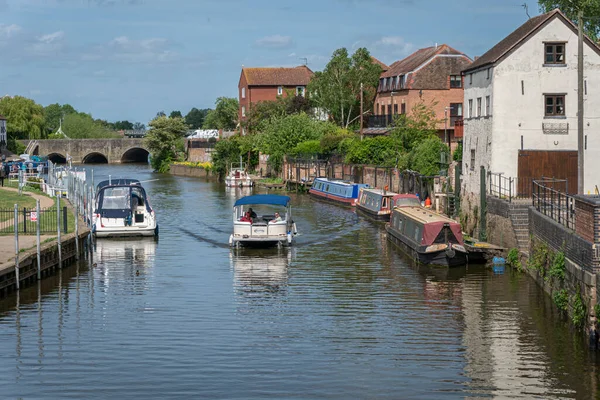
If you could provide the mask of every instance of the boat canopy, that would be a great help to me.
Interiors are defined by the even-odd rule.
[[[287,206],[291,200],[289,196],[280,195],[261,194],[255,195],[247,196],[237,200],[234,205],[234,207],[245,205],[263,204],[274,205]]]
[[[136,185],[140,185],[140,181],[136,179],[131,179],[117,178],[119,179],[114,179],[102,181],[97,185],[97,190],[99,190],[107,186],[123,186]]]

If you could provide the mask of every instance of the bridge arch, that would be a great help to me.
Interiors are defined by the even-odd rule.
[[[48,155],[48,160],[55,164],[65,164],[66,162],[66,158],[64,155],[57,153],[52,153]]]
[[[149,153],[146,149],[139,147],[133,147],[124,152],[121,158],[121,163],[147,163],[148,161]]]
[[[104,164],[108,163],[108,160],[106,156],[98,152],[92,152],[87,154],[87,155],[83,157],[82,162],[84,164]]]

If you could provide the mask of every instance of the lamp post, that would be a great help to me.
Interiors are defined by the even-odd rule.
[[[447,131],[447,116],[448,110],[450,110],[454,109],[454,107],[446,106],[444,110],[444,116],[445,126],[444,130],[445,136],[445,140],[450,150],[450,142]]]

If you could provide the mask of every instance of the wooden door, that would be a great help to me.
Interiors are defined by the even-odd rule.
[[[548,151],[520,150],[518,160],[518,194],[522,197],[531,197],[532,185],[532,180],[537,180],[543,178],[566,180],[566,183],[558,183],[554,185],[556,189],[562,191],[566,191],[570,194],[576,194],[578,184],[577,151]]]

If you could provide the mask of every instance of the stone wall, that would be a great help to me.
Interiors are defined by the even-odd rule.
[[[171,164],[169,172],[173,175],[181,176],[194,177],[207,177],[211,176],[210,172],[202,168],[185,166],[186,165],[179,165]]]

